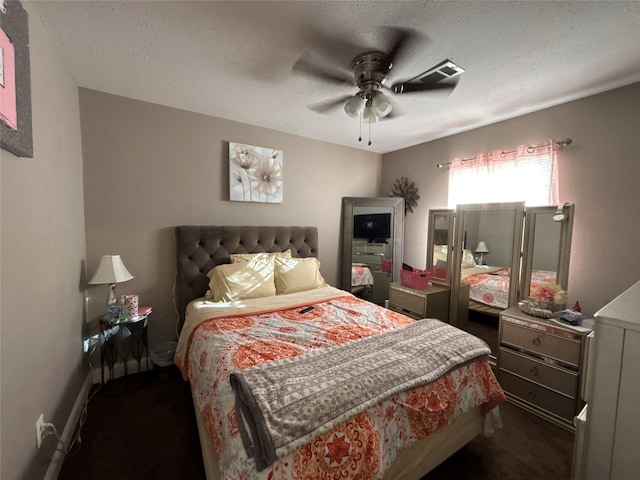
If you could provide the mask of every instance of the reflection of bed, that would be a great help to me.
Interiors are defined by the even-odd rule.
[[[503,309],[508,308],[509,293],[510,287],[510,269],[504,267],[482,266],[478,266],[462,269],[461,283],[469,285],[469,296],[470,300],[469,307],[471,309],[488,313],[498,313]],[[556,278],[556,273],[551,271],[539,270],[532,270],[531,290],[541,283],[554,283]]]
[[[245,367],[284,357],[292,357],[286,362],[309,357],[303,353],[330,346],[350,348],[359,337],[367,341],[381,330],[393,335],[405,328],[413,328],[411,319],[330,287],[320,287],[289,294],[249,299],[226,305],[200,301],[191,302],[175,359],[191,382],[203,453],[208,478],[271,478],[306,479],[327,478],[418,479],[480,432],[485,421],[478,403],[487,409],[504,398],[486,360],[470,362],[434,382],[380,401],[353,417],[348,417],[316,437],[314,441],[287,454],[257,474],[242,445],[232,391],[228,381],[231,368],[243,373]],[[229,254],[235,251],[283,251],[290,247],[295,258],[316,255],[317,232],[311,228],[309,245],[304,230],[282,227],[277,242],[269,242],[276,236],[269,228],[261,233],[254,227],[236,227],[229,233],[222,227],[178,227],[178,282],[176,289],[179,306],[203,296],[208,286],[207,272],[216,264],[227,262]],[[219,464],[228,465],[232,473],[220,473]],[[299,313],[307,305],[315,305],[311,312]],[[242,241],[247,232],[256,242]],[[213,355],[214,350],[224,353],[218,360]],[[434,434],[419,439],[434,429]]]
[[[374,278],[370,268],[368,264],[362,263],[352,263],[351,288],[352,293],[356,293],[374,284]]]

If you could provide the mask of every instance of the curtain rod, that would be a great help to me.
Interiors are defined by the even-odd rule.
[[[573,142],[571,138],[568,138],[554,142],[559,146],[559,150],[563,150],[565,146],[569,146]],[[545,142],[545,143],[533,145],[530,145],[527,150],[531,153],[536,147],[546,146],[550,144],[550,142]],[[452,162],[445,163],[439,163],[436,165],[438,169],[439,168],[449,167]],[[465,162],[468,161],[473,160],[477,157],[470,157],[461,159],[461,162]],[[503,150],[502,153],[512,153],[518,151],[515,149],[510,150]]]

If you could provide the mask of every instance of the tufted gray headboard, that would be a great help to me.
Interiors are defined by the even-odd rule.
[[[318,234],[317,227],[303,226],[178,226],[175,230],[177,241],[177,274],[175,290],[175,297],[179,318],[179,330],[181,330],[184,320],[186,306],[194,299],[204,296],[208,288],[209,281],[207,274],[214,266],[230,262],[230,253],[241,253],[279,252],[291,249],[292,257],[318,257]]]

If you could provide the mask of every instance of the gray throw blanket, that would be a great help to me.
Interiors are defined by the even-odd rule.
[[[231,385],[236,395],[236,410],[242,440],[249,457],[254,457],[257,470],[262,470],[279,458],[302,446],[352,416],[399,392],[432,382],[455,368],[489,354],[490,350],[483,341],[463,331],[435,319],[425,319],[400,328],[326,349],[319,349],[291,358],[277,360],[230,374]]]

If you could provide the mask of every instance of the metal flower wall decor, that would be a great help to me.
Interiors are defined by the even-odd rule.
[[[234,201],[268,203],[282,203],[283,195],[283,151],[268,148],[229,142],[230,200]]]
[[[393,187],[388,194],[392,197],[403,197],[405,200],[405,216],[407,212],[413,213],[413,207],[417,206],[417,201],[420,197],[418,194],[418,190],[414,182],[410,182],[406,177],[400,177],[394,181]]]

